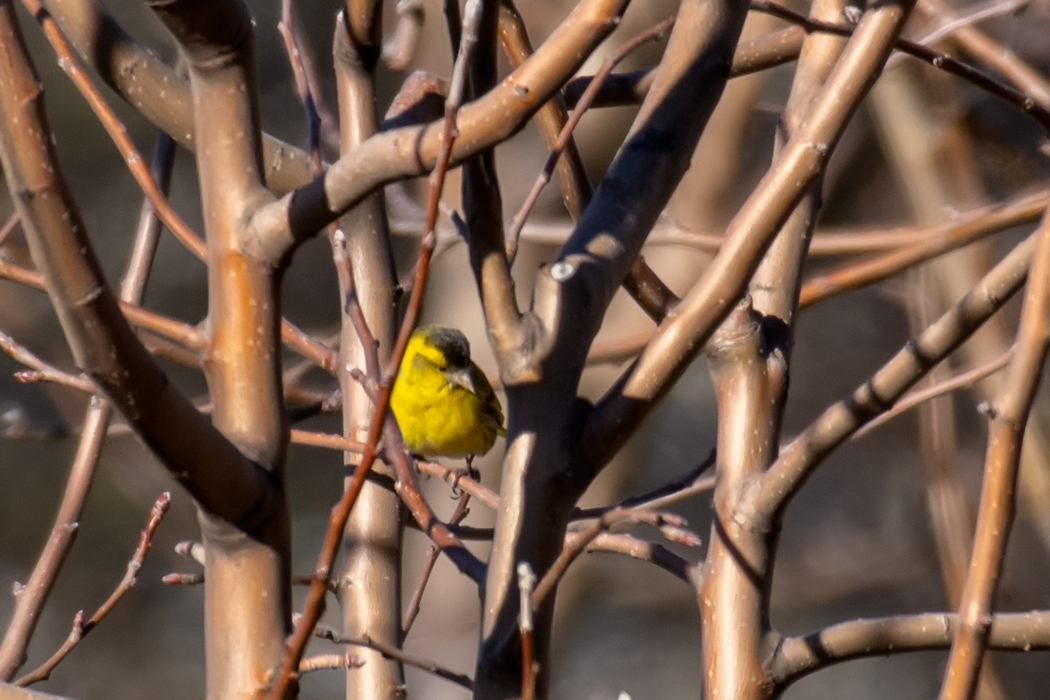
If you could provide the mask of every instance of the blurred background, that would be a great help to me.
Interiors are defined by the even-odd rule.
[[[858,617],[949,609],[939,555],[945,538],[972,534],[932,515],[929,505],[951,493],[959,513],[975,510],[986,432],[978,391],[957,393],[940,406],[939,429],[951,429],[950,454],[931,455],[915,411],[838,450],[808,484],[789,511],[776,563],[773,624],[787,635]],[[199,537],[192,504],[133,436],[120,432],[108,439],[73,551],[39,625],[24,671],[37,667],[65,640],[76,610],[93,611],[119,582],[156,495],[173,489],[173,502],[135,587],[40,689],[84,699],[195,697],[203,694],[202,589],[160,584],[163,573],[199,571],[197,564],[173,552],[175,542]],[[1050,173],[1039,128],[1011,108],[961,82],[907,59],[895,61],[843,138],[828,170],[821,227],[881,228],[945,222],[960,212],[1044,187]],[[700,690],[699,618],[693,590],[653,565],[593,553],[576,562],[560,590],[551,697],[614,700],[624,691],[634,698],[697,698]],[[800,432],[824,407],[849,393],[901,346],[929,309],[916,308],[916,289],[941,309],[970,284],[956,276],[997,258],[1035,225],[1004,233],[942,264],[822,303],[800,315],[784,440]],[[54,385],[18,383],[11,375],[22,366],[0,354],[0,586],[7,589],[27,577],[52,524],[86,406],[86,397]],[[780,111],[790,90],[793,64],[732,81],[667,212],[668,219],[692,231],[719,233],[769,165]],[[121,277],[142,198],[119,155],[61,71],[31,17],[21,16],[40,73],[63,166],[110,281]],[[702,462],[714,443],[716,419],[706,365],[700,359],[583,500],[584,506],[605,504],[672,480]],[[946,653],[926,652],[850,662],[817,673],[789,688],[784,698],[929,698],[938,690]],[[441,559],[405,648],[472,675],[479,620],[477,589]],[[998,601],[1000,610],[1026,610],[1050,605],[1050,502],[1040,495],[1037,475],[1024,493]],[[311,571],[329,511],[343,485],[341,453],[293,445],[289,459],[296,573]],[[250,1],[256,22],[263,125],[274,136],[305,147],[304,120],[279,34],[279,2]],[[323,339],[338,330],[339,303],[328,243],[321,236],[300,250],[285,280],[285,315]],[[458,244],[436,259],[424,319],[464,328],[479,364],[494,372],[465,248]],[[165,236],[150,281],[144,306],[198,324],[206,314],[205,268]],[[53,365],[73,367],[46,295],[0,279],[0,328]],[[1037,0],[1004,8],[980,28],[1042,71],[1050,65],[1050,5]],[[553,183],[535,209],[515,267],[519,301],[527,307],[537,266],[553,258],[570,225]],[[496,151],[508,223],[548,157],[532,124]],[[576,136],[592,179],[597,184],[631,123],[635,107],[594,110],[584,117]],[[994,654],[994,677],[983,697],[1042,698],[1050,675],[1045,655]],[[335,102],[328,57],[337,2],[325,0],[296,8],[329,105]],[[645,258],[680,295],[701,275],[709,254],[694,245],[648,245]],[[447,76],[452,64],[440,1],[427,0],[424,34],[412,67]],[[580,71],[589,75],[616,46],[676,11],[670,0],[650,0],[631,5],[620,28]],[[172,41],[139,3],[121,0],[106,5],[137,39],[171,60]],[[192,156],[180,150],[172,183],[172,203],[193,227],[202,230]],[[622,292],[609,313],[598,343],[632,338],[652,325]],[[519,7],[536,45],[570,12],[569,0],[521,0]],[[435,699],[468,697],[462,689],[409,668],[409,695]],[[405,598],[415,587],[427,544],[418,531],[406,533]],[[393,220],[412,222],[419,214],[404,201],[421,201],[421,183],[408,182],[389,193]],[[112,93],[108,95],[142,151],[151,152],[156,133]],[[674,506],[706,542],[710,525],[709,499],[702,495]],[[303,679],[304,698],[340,695],[343,673],[326,670]],[[166,362],[170,377],[196,400],[207,399],[200,372]],[[580,393],[592,399],[601,395],[623,366],[589,368]],[[454,505],[448,485],[436,480],[424,484],[438,514],[450,514]],[[405,232],[394,240],[401,273],[411,266],[419,240]],[[404,76],[381,68],[379,111],[384,112]],[[479,463],[485,484],[499,488],[500,445]],[[648,45],[631,56],[621,70],[655,65],[663,45]],[[990,347],[1012,340],[1016,304],[1004,311],[1003,330],[982,340]],[[786,25],[753,13],[744,37],[767,33]],[[918,37],[945,22],[917,12],[910,32]],[[474,502],[467,525],[491,526],[494,514]],[[25,260],[18,233],[0,248],[6,259]],[[338,417],[320,417],[300,427],[339,432]],[[447,203],[458,206],[458,173],[451,173],[445,192]],[[0,595],[0,621],[9,618],[12,598]],[[0,218],[13,212],[6,190],[0,196]],[[954,7],[959,16],[999,3]],[[810,273],[840,261],[812,259]],[[307,380],[322,389],[330,380],[316,372]],[[1044,455],[1024,468],[1048,470]],[[964,351],[955,367],[977,365]],[[387,25],[395,25],[394,2],[388,2]],[[703,549],[682,552],[695,562]]]

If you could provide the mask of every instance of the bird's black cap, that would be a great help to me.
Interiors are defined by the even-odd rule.
[[[470,351],[469,342],[462,332],[453,328],[442,326],[432,326],[421,329],[432,344],[441,349],[450,367],[455,368],[464,368],[470,366]]]

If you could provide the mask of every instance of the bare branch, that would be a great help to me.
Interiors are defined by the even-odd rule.
[[[90,374],[172,473],[197,499],[205,509],[237,521],[250,512],[258,513],[270,486],[261,474],[171,385],[130,329],[104,280],[86,235],[86,230],[62,177],[50,138],[38,82],[32,72],[8,4],[0,10],[3,54],[0,58],[0,107],[4,117],[0,145],[6,179],[17,203],[35,263],[42,273],[78,366]]]
[[[381,189],[339,218],[339,230],[329,235],[343,299],[340,329],[340,377],[344,435],[356,439],[365,435],[374,419],[383,367],[387,365],[397,337],[396,278],[383,194]],[[376,464],[372,470],[376,478],[364,484],[344,528],[342,565],[335,580],[342,613],[342,628],[351,636],[372,638],[393,646],[403,638],[400,631],[403,516],[400,499],[391,487],[394,472],[387,464]],[[340,151],[345,153],[373,135],[378,129],[375,89],[375,73],[382,3],[366,0],[353,0],[337,21],[333,45],[340,124]],[[346,697],[394,697],[404,688],[404,670],[398,661],[383,658],[379,653],[364,650],[359,653],[364,665],[347,673]],[[347,452],[343,464],[356,471],[361,463],[361,455]],[[356,380],[348,366],[365,367],[364,384]]]
[[[937,227],[923,240],[900,250],[892,251],[859,263],[848,264],[806,280],[801,292],[800,306],[808,307],[845,291],[853,290],[888,278],[914,266],[1020,224],[1036,220],[1045,210],[1050,198],[1044,191],[1011,202],[983,208],[966,217]]]
[[[991,422],[973,552],[959,604],[960,624],[954,635],[946,673],[939,697],[943,700],[967,700],[974,695],[992,620],[992,605],[1001,574],[1005,551],[1016,508],[1016,486],[1023,435],[1050,343],[1050,212],[1044,218],[1036,237],[1038,241],[1023,304],[1015,354],[1010,363],[1005,383],[993,406],[985,408]]]
[[[85,636],[91,632],[112,610],[123,597],[137,583],[137,575],[150,548],[153,537],[170,505],[170,494],[164,492],[154,503],[146,528],[140,533],[139,543],[127,565],[126,573],[116,588],[107,599],[85,623],[82,610],[74,618],[73,628],[65,643],[40,667],[19,679],[16,685],[27,686],[48,678],[53,670]]]
[[[85,62],[92,66],[107,84],[161,130],[171,135],[183,146],[195,150],[192,108],[189,86],[173,69],[163,64],[153,52],[137,44],[97,0],[44,0],[43,5],[55,18],[65,35]],[[285,193],[310,181],[309,158],[303,151],[266,135],[264,142],[267,182],[276,192]]]
[[[867,423],[852,435],[851,439],[859,439],[889,421],[923,402],[963,388],[968,388],[1007,366],[1014,354],[1013,347],[1011,349],[989,362],[932,386],[912,391],[893,404],[893,407]]]
[[[777,160],[727,228],[726,241],[701,278],[677,308],[674,317],[662,324],[646,349],[621,380],[597,404],[587,426],[586,449],[595,469],[604,464],[634,430],[681,372],[741,296],[750,277],[786,217],[822,171],[831,150],[881,68],[912,4],[906,1],[882,5],[865,14],[830,77],[813,100],[811,116],[792,137]]]
[[[328,627],[319,624],[316,629],[315,634],[319,637],[341,644],[366,647],[378,651],[387,657],[428,672],[436,676],[457,684],[469,690],[473,689],[473,681],[468,676],[450,670],[432,661],[405,652],[401,650],[368,637],[357,638],[343,635]]]
[[[502,378],[508,391],[510,421],[502,484],[504,505],[499,511],[486,584],[481,648],[476,677],[481,697],[501,696],[521,690],[516,567],[523,561],[544,572],[561,551],[565,528],[574,501],[597,471],[565,437],[579,434],[585,413],[575,393],[590,345],[611,300],[635,260],[645,238],[686,169],[700,134],[724,87],[733,50],[746,14],[744,2],[684,2],[663,58],[662,66],[627,140],[557,260],[539,273],[532,314],[522,317],[519,344],[511,348],[496,347]],[[534,652],[542,664],[536,692],[543,695],[552,606],[547,604],[537,614]],[[525,66],[539,58],[545,47],[541,47]]]
[[[262,207],[253,218],[257,234],[256,244],[262,258],[279,261],[297,244],[310,237],[328,222],[383,184],[408,177],[425,175],[435,167],[444,141],[442,122],[425,126],[404,127],[376,135],[342,156],[321,178],[270,206]],[[507,138],[518,130],[578,67],[590,52],[615,26],[615,20],[626,4],[626,0],[584,0],[524,65],[502,81],[498,87],[459,111],[456,123],[458,135],[450,156],[450,165],[458,165],[466,158]],[[500,114],[500,120],[489,119],[491,114]]]
[[[810,673],[847,660],[925,649],[947,649],[959,624],[958,615],[951,613],[929,613],[882,618],[872,618],[840,623],[803,637],[788,637],[782,640],[769,665],[771,679],[782,688]],[[993,617],[988,647],[993,649],[1011,651],[1050,650],[1050,611],[1033,611],[1024,613],[1001,613]]]
[[[898,39],[895,43],[896,48],[939,69],[968,81],[992,95],[1007,102],[1039,124],[1045,131],[1050,131],[1050,108],[1045,107],[1032,96],[996,79],[949,55],[903,39]],[[787,21],[798,24],[810,31],[830,32],[846,36],[853,32],[852,27],[809,19],[787,8],[766,0],[752,0],[752,6],[755,10],[769,13]],[[964,31],[969,28],[963,27],[958,31]]]
[[[778,66],[797,59],[805,37],[805,32],[799,27],[792,27],[738,43],[730,70],[730,78],[739,77]],[[641,103],[650,88],[655,77],[655,69],[611,74],[594,98],[592,107],[607,107]],[[569,107],[574,108],[593,79],[593,76],[582,76],[567,82],[565,89],[565,99]]]
[[[913,339],[849,397],[828,408],[804,431],[780,452],[780,456],[758,483],[752,494],[750,508],[775,522],[793,496],[812,472],[831,451],[867,422],[886,410],[932,367],[942,360],[962,343],[1010,298],[1024,284],[1037,239],[1031,237],[1019,245],[982,279],[971,292],[917,337]]]

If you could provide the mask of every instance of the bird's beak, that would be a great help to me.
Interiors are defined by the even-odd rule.
[[[461,386],[472,393],[477,393],[474,382],[471,376],[470,367],[452,371],[446,371],[446,376],[450,383]]]

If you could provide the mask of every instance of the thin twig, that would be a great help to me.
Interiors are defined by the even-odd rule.
[[[421,459],[416,459],[416,465],[421,473],[439,477],[451,486],[464,492],[494,510],[499,508],[499,495],[483,485],[469,474],[464,473],[463,470],[451,468],[439,463]]]
[[[866,424],[851,436],[851,440],[856,440],[865,436],[880,426],[921,403],[961,388],[967,388],[1006,367],[1014,354],[1014,347],[999,356],[988,362],[933,386],[910,392],[894,404],[892,408]]]
[[[695,534],[686,529],[687,522],[679,516],[668,513],[656,513],[639,508],[614,508],[607,511],[584,529],[569,534],[561,552],[541,579],[535,584],[532,600],[533,610],[539,610],[547,596],[551,594],[572,563],[602,534],[617,526],[641,523],[645,523],[657,528],[669,539],[680,545],[693,547],[699,546],[700,540]]]
[[[14,360],[30,368],[33,371],[18,371],[15,376],[18,380],[25,383],[40,381],[47,381],[63,385],[90,394],[101,394],[100,388],[86,374],[73,374],[65,372],[44,361],[4,332],[0,331],[0,348]]]
[[[522,689],[521,694],[522,700],[533,700],[535,691],[536,678],[538,674],[533,653],[533,612],[534,608],[533,597],[533,590],[536,583],[536,577],[530,565],[526,562],[521,562],[517,568],[520,603],[519,629],[521,640],[522,670],[521,674],[522,682]]]
[[[48,678],[53,670],[78,643],[108,615],[119,601],[137,583],[137,575],[149,550],[154,535],[170,504],[170,493],[164,492],[154,503],[147,526],[140,534],[139,543],[131,559],[128,563],[125,575],[106,601],[99,607],[87,622],[83,622],[83,611],[78,612],[74,619],[73,627],[68,638],[52,657],[35,670],[17,680],[14,684],[24,687]]]
[[[916,43],[924,45],[931,44],[958,31],[963,28],[993,18],[1013,13],[1030,4],[1031,0],[991,0],[993,1],[977,7],[971,6],[966,15],[948,19],[934,30],[921,38]],[[920,10],[924,10],[927,3],[919,3]]]
[[[685,583],[698,592],[703,582],[703,561],[696,563],[690,562],[684,557],[670,550],[662,544],[641,539],[625,533],[601,533],[587,548],[587,552],[620,554],[641,561],[652,564],[666,571]]]
[[[450,670],[428,659],[410,654],[367,636],[363,637],[346,637],[333,629],[324,625],[317,625],[314,632],[315,636],[340,644],[355,646],[361,646],[378,651],[386,657],[420,669],[439,677],[457,684],[469,690],[473,690],[474,684],[470,677]]]
[[[1039,103],[1031,96],[978,70],[972,66],[945,53],[934,50],[912,41],[898,38],[895,44],[895,48],[936,68],[966,80],[988,93],[1005,101],[1033,119],[1046,131],[1050,133],[1050,110]],[[768,0],[751,0],[751,6],[753,10],[767,13],[803,27],[808,31],[828,32],[845,36],[852,36],[854,28],[850,26],[814,20]]]
[[[583,509],[576,509],[572,515],[573,520],[600,517],[612,510],[619,508],[660,509],[696,494],[712,490],[716,476],[708,473],[715,464],[715,452],[713,448],[706,458],[682,476],[670,482],[645,493],[629,497],[614,505]]]
[[[543,189],[550,180],[561,155],[572,137],[573,132],[613,69],[636,49],[647,42],[661,40],[674,24],[676,17],[673,15],[633,38],[624,44],[605,60],[593,77],[575,107],[571,116],[562,129],[556,142],[550,150],[547,160],[531,190],[515,215],[506,234],[506,253],[508,259],[512,264],[517,252],[519,237],[526,220]]]
[[[419,582],[409,602],[402,619],[401,629],[403,638],[408,634],[420,610],[423,594],[438,558],[441,550],[435,545],[430,545],[424,558],[424,563]],[[449,525],[459,525],[469,513],[468,505],[470,498],[469,493],[464,492],[460,496],[455,509],[449,521]]]
[[[975,26],[957,26],[952,36],[953,42],[966,52],[1003,77],[1028,95],[1037,103],[1046,108],[1050,108],[1050,83],[1043,74],[1020,58],[1014,51],[991,38],[987,33]],[[952,11],[944,3],[937,0],[925,0],[919,4],[919,9],[935,19],[951,23]],[[1013,3],[1003,2],[998,4],[1007,6]]]
[[[397,342],[391,354],[391,364],[381,383],[372,422],[369,428],[364,454],[340,500],[332,510],[322,548],[301,617],[291,638],[279,671],[268,696],[271,700],[284,700],[291,688],[293,677],[311,634],[321,615],[330,572],[351,510],[378,455],[378,444],[383,431],[395,374],[405,353],[409,338],[419,318],[435,237],[434,231],[441,189],[451,156],[455,117],[464,93],[464,77],[469,49],[461,47],[460,56],[457,60],[446,108],[442,144],[437,164],[430,178],[426,231],[423,236],[416,273],[416,280]]]

